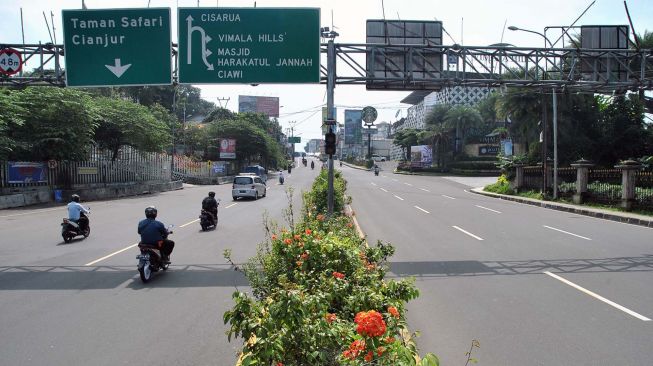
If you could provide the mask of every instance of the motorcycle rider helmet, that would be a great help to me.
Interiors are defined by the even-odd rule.
[[[209,197],[214,198],[215,196],[215,192],[211,191],[208,193],[208,195]]]
[[[76,194],[73,194],[71,197],[72,201],[79,203],[80,201],[80,196]]]
[[[145,214],[146,218],[155,219],[157,215],[157,211],[158,212],[155,206],[150,206],[145,209]]]

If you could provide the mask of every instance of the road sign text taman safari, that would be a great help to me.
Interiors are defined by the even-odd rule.
[[[170,8],[148,8],[144,9],[71,10],[63,10],[64,41],[66,65],[66,78],[68,86],[105,86],[128,85],[166,85],[172,83],[170,20]]]

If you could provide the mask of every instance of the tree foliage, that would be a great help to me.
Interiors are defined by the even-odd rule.
[[[22,107],[20,106],[16,97],[16,93],[9,91],[2,91],[0,94],[0,159],[4,160],[16,149],[16,142],[13,137],[14,132],[21,126],[23,125],[23,117],[25,113]]]
[[[170,125],[175,120],[161,107],[153,104],[151,108],[125,100],[102,97],[93,99],[94,112],[98,125],[94,135],[94,139],[100,147],[105,148],[113,152],[113,160],[117,157],[118,149],[125,144],[144,151],[159,151],[171,141]]]
[[[14,92],[15,102],[21,109],[19,114],[24,123],[19,126],[15,125],[10,134],[16,143],[16,149],[10,154],[10,158],[15,158],[34,161],[53,159],[63,160],[84,159],[88,148],[93,140],[93,134],[97,125],[91,106],[91,98],[89,94],[75,89],[54,88],[48,87],[36,87]]]

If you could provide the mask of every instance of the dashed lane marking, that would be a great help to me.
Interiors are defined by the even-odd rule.
[[[480,241],[483,241],[484,239],[469,232],[457,226],[451,226],[454,228],[476,239]]]

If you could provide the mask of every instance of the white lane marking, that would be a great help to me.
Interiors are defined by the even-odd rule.
[[[572,233],[559,229],[545,225],[542,225],[546,228],[560,232],[577,237],[590,241],[592,239],[582,236]]]
[[[450,196],[444,195],[440,195],[442,196],[449,199],[453,200],[457,199],[455,198]]]
[[[430,214],[430,212],[418,206],[413,206],[416,208],[419,210],[420,210],[428,214]]]
[[[564,278],[550,272],[546,271],[544,273],[549,276],[554,278],[570,286],[575,288],[580,291],[599,300],[624,312],[643,321],[650,321],[652,320],[640,314],[622,306],[595,293],[580,286]]]
[[[396,195],[393,196],[398,199],[403,201],[404,199]]]
[[[381,190],[387,193],[388,191],[387,190],[383,188],[378,188]]]
[[[414,186],[412,184],[408,183],[403,183],[408,186]]]
[[[90,266],[95,264],[101,261],[111,257],[115,255],[123,252],[132,248],[136,247],[139,244],[137,243],[122,249],[103,257],[93,261],[86,264],[84,265],[86,266]]]
[[[392,180],[396,182],[399,180],[393,178]]]
[[[199,218],[197,219],[196,219],[190,222],[186,223],[182,225],[180,225],[180,228],[182,228],[189,225],[194,223],[200,220]]]
[[[19,216],[27,215],[36,214],[43,212],[47,212],[61,210],[59,211],[65,212],[66,208],[65,206],[59,207],[61,208],[46,209],[35,211],[25,213],[15,214],[0,216],[0,218],[5,218]]]
[[[382,176],[382,177],[387,178],[387,176],[383,175]]]
[[[372,185],[377,186],[377,184],[373,182],[371,182]]]
[[[422,190],[426,192],[431,192],[429,190],[424,188],[420,188],[420,190]]]
[[[454,228],[476,239],[480,241],[483,241],[484,239],[469,232],[457,226],[451,226]]]
[[[227,209],[236,205],[237,205],[237,203],[233,203],[230,205],[225,207],[225,209]]]
[[[477,205],[475,205],[476,207],[490,211],[501,214],[501,212],[493,209],[488,208],[483,206]]]

